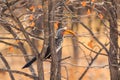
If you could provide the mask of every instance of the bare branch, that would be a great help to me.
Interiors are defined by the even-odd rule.
[[[98,54],[98,52],[94,51],[94,50],[89,48],[84,44],[82,42],[78,41],[78,43],[79,43],[85,47],[85,48],[94,53]],[[106,54],[100,53],[100,55],[109,56]]]
[[[6,5],[8,8],[8,9],[10,12],[13,19],[21,28],[22,32],[25,32],[24,28],[23,27],[23,26],[19,20],[14,14],[9,6],[9,4],[6,0]],[[19,38],[16,33],[11,27],[8,23],[4,22],[5,23],[0,23],[4,26],[5,30],[6,30],[12,34],[12,35],[16,40],[19,39]],[[27,52],[25,48],[24,47],[23,43],[20,41],[18,42],[19,48],[24,55],[27,55]],[[35,72],[32,66],[29,68],[31,72],[34,76],[36,76]],[[29,37],[28,36],[29,35],[24,34],[27,36],[26,40],[26,42],[27,40],[29,44],[30,43],[32,47],[33,47],[31,43],[29,42],[31,42]],[[26,59],[24,60],[29,61],[29,58],[27,57],[24,58]],[[34,46],[34,48],[35,48],[35,47]]]
[[[5,65],[7,69],[10,69],[10,66],[7,61],[4,57],[4,55],[3,57],[1,51],[0,53],[0,57]],[[10,76],[11,80],[15,80],[14,76],[13,75],[9,70],[8,72]]]
[[[18,48],[20,47],[16,45],[11,43],[0,40],[0,44],[1,43],[11,46]]]
[[[27,73],[15,70],[7,69],[1,69],[0,67],[0,71],[4,71],[14,73],[23,75],[27,77],[35,79],[33,78],[38,78],[36,76],[28,74]]]
[[[91,30],[90,31],[89,27],[84,24],[85,23],[80,22],[81,25],[88,30],[94,39],[104,48],[107,54],[109,54],[109,52],[107,48],[99,41],[97,37],[95,37],[95,36]]]

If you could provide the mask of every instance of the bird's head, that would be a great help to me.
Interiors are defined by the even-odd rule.
[[[63,38],[63,35],[66,34],[72,34],[73,36],[77,36],[76,35],[72,30],[68,30],[67,27],[63,27],[65,28],[61,28],[57,30],[56,35],[57,38]]]

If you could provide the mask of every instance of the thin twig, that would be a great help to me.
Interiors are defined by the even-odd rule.
[[[15,38],[5,37],[0,37],[0,39],[3,39],[6,40],[4,39],[9,40],[16,40]],[[18,40],[26,41],[26,39],[17,39]],[[10,34],[10,33],[9,32],[9,34]]]
[[[4,57],[4,55],[3,57],[1,51],[0,53],[0,57],[5,65],[7,69],[11,69],[7,61]],[[10,76],[11,80],[15,80],[14,75],[13,76],[12,72],[8,71],[8,72]]]
[[[61,61],[63,61],[67,59],[71,58],[71,56],[67,56],[69,57],[66,57],[60,60]]]
[[[31,42],[30,39],[27,34],[24,33],[25,31],[23,27],[23,26],[20,21],[16,16],[12,10],[8,2],[6,1],[5,3],[9,11],[14,22],[16,22],[16,23],[20,28],[25,36],[26,40],[28,43]],[[3,25],[5,29],[6,30],[10,32],[15,39],[17,38],[18,40],[19,38],[16,33],[11,27],[9,24],[3,24]],[[18,44],[20,48],[19,48],[24,55],[28,54],[27,53],[26,49],[25,49],[23,44],[20,40],[18,43]],[[36,74],[33,67],[31,65],[29,68],[31,72],[35,77],[36,75]],[[29,61],[29,58],[27,57],[24,58],[26,59],[24,60]],[[27,37],[26,38],[26,36],[27,36]],[[32,47],[33,47],[33,46],[32,45]],[[35,48],[35,47],[34,46],[34,48]],[[36,80],[36,79],[35,78],[35,80]]]
[[[0,71],[4,71],[14,73],[26,76],[26,77],[33,78],[33,79],[38,77],[31,75],[24,72],[19,71],[15,70],[7,69],[1,69],[0,67]]]
[[[84,24],[84,23],[80,21],[79,23],[87,30],[89,31],[92,36],[97,42],[99,44],[103,47],[107,54],[109,54],[109,53],[108,49],[103,45],[105,44],[102,44],[94,34],[89,28],[89,27]]]
[[[65,68],[66,74],[66,80],[69,80],[69,76],[67,67],[65,66],[61,66]]]
[[[89,65],[84,71],[80,77],[79,80],[82,80],[84,76],[90,68],[89,68],[97,58],[100,54],[100,53],[104,48],[105,47],[101,48],[95,56],[96,57],[92,58],[91,63],[90,61]],[[108,45],[107,43],[106,47]]]
[[[99,68],[97,69],[101,68],[105,68],[109,66],[109,65],[97,66],[84,66],[76,64],[74,64],[70,62],[62,62],[62,64],[67,64],[75,67],[88,68]],[[117,66],[117,65],[116,64],[116,66]]]
[[[12,46],[18,48],[20,47],[16,45],[11,43],[0,40],[0,43],[3,43],[7,45]]]
[[[97,54],[99,53],[89,48],[84,44],[82,42],[78,41],[79,45],[80,44],[90,51]],[[100,55],[109,56],[106,54],[100,53]]]

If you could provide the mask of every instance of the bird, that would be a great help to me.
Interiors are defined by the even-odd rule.
[[[64,34],[69,34],[69,33],[75,36],[75,33],[71,30],[67,30],[67,27],[62,27],[64,28],[59,28],[56,32],[55,42],[56,46],[56,53],[61,49],[62,45],[63,38]],[[27,68],[34,62],[37,60],[36,56],[35,56],[23,66],[22,69]],[[50,50],[50,46],[49,43],[45,54],[44,59],[49,59],[51,56]]]

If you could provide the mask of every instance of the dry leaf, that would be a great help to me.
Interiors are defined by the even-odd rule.
[[[82,1],[81,3],[84,8],[86,5],[86,1]]]
[[[29,20],[33,20],[34,19],[33,15],[30,15],[29,18]]]
[[[103,15],[101,14],[102,13],[98,14],[98,17],[101,19],[103,19]]]
[[[21,40],[16,40],[16,43],[19,43],[20,41]]]
[[[33,27],[35,26],[35,22],[32,22],[30,26]]]
[[[54,28],[57,29],[58,29],[58,26],[59,22],[55,22],[54,24]]]
[[[9,52],[14,52],[14,48],[15,47],[11,46],[7,49],[9,49]]]
[[[92,39],[89,43],[88,41],[88,46],[93,49],[93,41]]]
[[[33,12],[35,12],[35,6],[31,6],[29,9]]]
[[[87,15],[90,15],[91,13],[90,9],[87,10]]]

